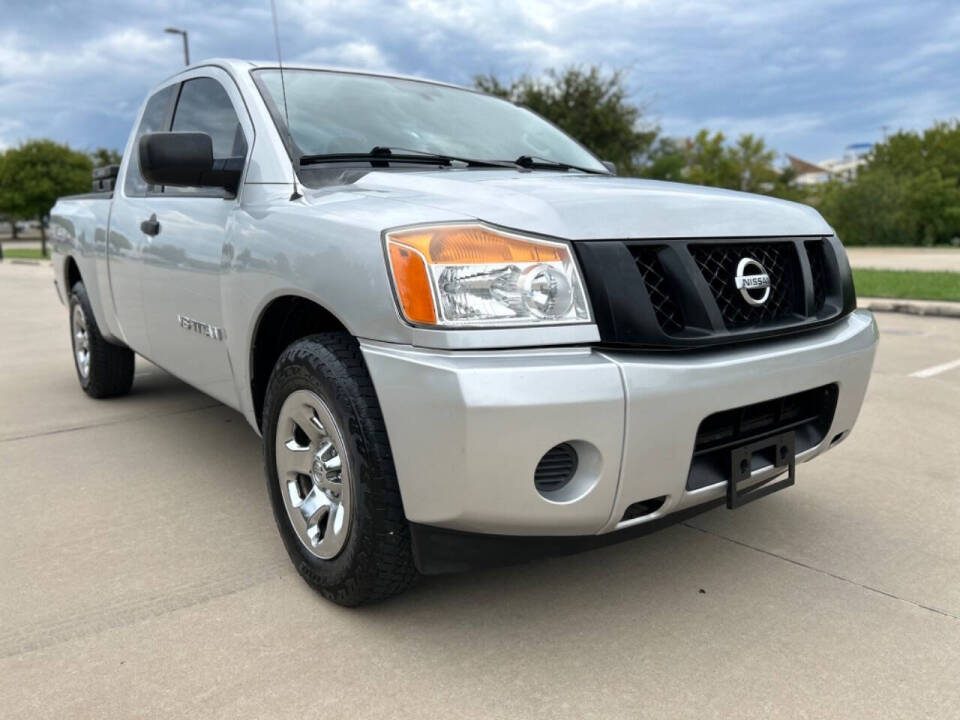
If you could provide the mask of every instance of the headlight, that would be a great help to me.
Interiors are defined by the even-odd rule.
[[[565,243],[520,236],[477,225],[444,225],[391,231],[386,234],[387,254],[400,308],[407,320],[416,324],[444,326],[494,326],[584,323],[590,320],[583,284],[569,246]]]

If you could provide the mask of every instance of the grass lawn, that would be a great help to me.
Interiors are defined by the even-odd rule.
[[[3,259],[17,259],[40,260],[49,259],[49,255],[45,258],[41,254],[40,249],[28,248],[13,248],[3,247]]]
[[[960,302],[960,273],[862,269],[854,269],[853,273],[857,295],[869,297],[955,301]]]

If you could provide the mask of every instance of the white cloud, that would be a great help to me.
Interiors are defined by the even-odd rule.
[[[879,138],[881,125],[920,127],[956,112],[956,67],[960,66],[960,7],[949,0],[851,0],[841,5],[827,0],[800,2],[755,0],[277,0],[284,59],[424,76],[468,84],[474,75],[493,72],[505,78],[574,63],[629,69],[627,82],[637,102],[646,102],[667,135],[685,134],[707,125],[731,135],[754,131],[782,151],[817,157],[833,154],[849,141]],[[50,136],[80,146],[122,146],[137,107],[150,87],[180,67],[180,39],[162,32],[171,23],[189,29],[192,57],[235,56],[268,59],[276,57],[269,7],[265,0],[163,0],[105,0],[94,4],[24,5],[0,32],[0,141],[9,145],[28,136]]]
[[[368,42],[355,41],[337,44],[333,46],[319,47],[297,56],[293,61],[298,62],[369,70],[388,71],[393,69],[387,59],[377,46]]]

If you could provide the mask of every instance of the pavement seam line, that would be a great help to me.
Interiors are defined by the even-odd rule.
[[[196,581],[183,584],[149,596],[122,599],[79,613],[61,615],[7,630],[0,637],[0,660],[46,649],[67,642],[97,635],[110,630],[126,627],[242,592],[260,584],[292,576],[291,570],[272,562],[256,567],[243,569],[210,582]]]
[[[173,411],[167,413],[143,415],[123,418],[102,422],[73,426],[30,434],[0,438],[0,444],[10,442],[78,431],[92,428],[107,427],[118,424],[156,418],[161,418],[225,406],[221,403],[213,403],[213,404]]]
[[[724,535],[685,522],[681,524],[688,528],[772,557],[794,565],[829,577],[860,588],[931,612],[955,620],[960,620],[960,616],[947,611],[918,602],[851,579],[835,573],[805,563]]]

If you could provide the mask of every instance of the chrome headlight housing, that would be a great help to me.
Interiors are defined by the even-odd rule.
[[[451,225],[438,225],[396,229],[385,233],[386,252],[399,309],[407,321],[419,325],[446,327],[500,327],[557,324],[590,323],[591,319],[584,284],[569,243],[516,234],[473,223]]]

